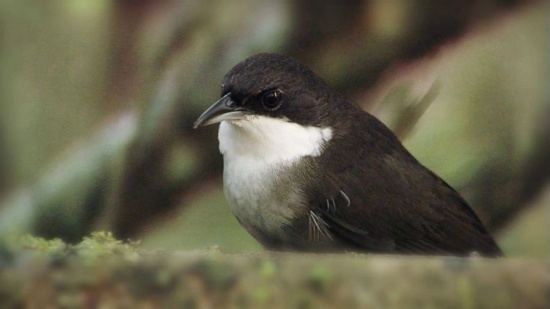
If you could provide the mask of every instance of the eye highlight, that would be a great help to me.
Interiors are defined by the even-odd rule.
[[[270,111],[274,111],[278,109],[282,104],[282,91],[278,89],[273,89],[275,90],[270,90],[263,92],[260,99],[262,105],[265,110]]]
[[[227,88],[225,84],[221,84],[221,96],[223,96],[229,92],[230,92],[230,90],[228,86]]]

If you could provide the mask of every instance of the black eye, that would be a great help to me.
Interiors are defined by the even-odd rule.
[[[278,109],[281,105],[281,101],[282,93],[280,90],[276,89],[277,90],[273,90],[267,91],[261,95],[261,102],[264,108],[269,111],[274,111]]]

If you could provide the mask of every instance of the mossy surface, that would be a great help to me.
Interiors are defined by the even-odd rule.
[[[550,303],[550,265],[549,261],[535,260],[398,256],[385,256],[356,254],[326,255],[266,252],[249,254],[229,254],[216,249],[200,251],[153,251],[139,249],[139,244],[119,241],[106,232],[98,232],[74,245],[66,244],[59,240],[48,240],[27,236],[2,246],[0,274],[0,307],[49,307],[146,307],[299,307],[308,308],[331,307],[356,308],[547,308]]]

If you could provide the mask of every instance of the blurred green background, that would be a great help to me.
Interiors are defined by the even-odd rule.
[[[111,230],[120,238],[140,239],[145,248],[194,249],[216,246],[228,251],[262,249],[238,224],[225,204],[221,182],[221,157],[217,150],[216,127],[193,131],[190,125],[202,110],[217,99],[222,75],[239,61],[262,50],[290,54],[312,68],[330,84],[394,129],[409,150],[421,161],[461,192],[495,235],[508,256],[550,257],[550,186],[548,181],[550,173],[550,13],[548,1],[509,0],[425,1],[390,0],[344,1],[221,1],[85,0],[25,1],[7,0],[0,2],[0,28],[2,32],[0,62],[0,237],[28,233],[76,242],[94,230]]]

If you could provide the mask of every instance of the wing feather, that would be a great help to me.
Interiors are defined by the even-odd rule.
[[[455,190],[433,173],[416,161],[389,130],[371,115],[367,122],[363,118],[364,127],[356,128],[347,135],[343,135],[332,141],[318,161],[322,186],[311,191],[312,209],[327,225],[327,229],[341,242],[351,247],[367,251],[397,253],[465,255],[476,252],[482,255],[495,256],[502,254],[500,249],[474,212]],[[370,132],[365,135],[353,135],[353,132]],[[362,145],[357,146],[357,140],[363,141]]]

